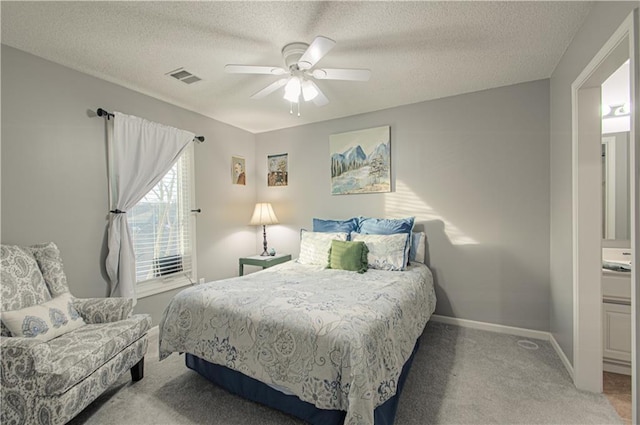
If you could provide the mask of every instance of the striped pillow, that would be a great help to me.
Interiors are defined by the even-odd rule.
[[[301,241],[300,254],[297,261],[301,264],[312,265],[319,265],[327,268],[329,261],[329,251],[331,247],[331,241],[336,240],[347,241],[348,234],[344,232],[311,232],[303,230],[301,233]]]

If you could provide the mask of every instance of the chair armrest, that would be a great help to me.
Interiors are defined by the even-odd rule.
[[[116,297],[112,298],[77,298],[73,300],[73,305],[86,323],[90,324],[105,323],[113,322],[126,319],[131,316],[133,309],[133,299],[129,298],[121,298]]]
[[[1,378],[2,386],[6,388],[11,387],[19,386],[34,378],[37,369],[40,370],[45,369],[50,366],[51,362],[50,358],[51,352],[48,343],[43,341],[32,338],[0,336],[0,360],[2,369]]]

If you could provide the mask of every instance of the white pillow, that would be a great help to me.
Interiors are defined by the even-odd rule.
[[[421,263],[425,264],[426,240],[426,236],[425,232],[413,232],[411,242],[410,261]]]
[[[301,264],[312,265],[320,265],[324,267],[328,267],[329,261],[329,251],[331,247],[331,240],[337,240],[346,241],[349,233],[343,232],[311,232],[302,230],[301,235],[300,255],[297,261]]]
[[[363,234],[351,232],[351,241],[364,241],[369,250],[368,257],[369,268],[393,271],[403,271],[406,267],[406,263],[405,248],[410,235],[406,233],[402,233],[386,235]]]
[[[48,341],[70,331],[78,328],[86,324],[72,304],[72,297],[70,293],[65,293],[46,302],[19,310],[7,311],[1,313],[2,321],[14,337],[20,337],[33,338],[44,341]]]

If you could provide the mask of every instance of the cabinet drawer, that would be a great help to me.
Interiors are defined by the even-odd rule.
[[[631,283],[630,274],[625,274],[613,272],[607,273],[606,271],[602,276],[602,294],[604,299],[625,300],[630,301],[631,295]]]
[[[605,360],[608,359],[629,362],[631,361],[631,306],[609,303],[603,303],[603,356]]]

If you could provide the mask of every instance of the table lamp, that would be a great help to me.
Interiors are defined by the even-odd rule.
[[[278,224],[278,220],[276,216],[270,203],[257,203],[250,221],[250,225],[263,225],[263,247],[264,249],[261,256],[269,256],[267,248],[266,225]]]

